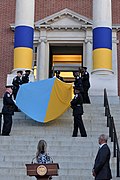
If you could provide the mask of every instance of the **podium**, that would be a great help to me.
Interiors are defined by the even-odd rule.
[[[26,164],[27,171],[27,175],[30,176],[35,176],[37,180],[49,180],[50,177],[54,176],[58,176],[58,172],[59,166],[57,163],[53,163],[49,164]]]

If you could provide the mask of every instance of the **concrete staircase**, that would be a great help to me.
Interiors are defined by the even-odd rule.
[[[34,180],[34,177],[28,177],[26,174],[26,169],[25,164],[30,163],[35,155],[38,142],[41,138],[47,141],[49,155],[52,157],[54,162],[59,164],[60,168],[58,177],[53,177],[53,180],[93,180],[92,174],[91,172],[98,147],[98,136],[102,133],[108,134],[108,129],[106,126],[106,118],[104,115],[104,108],[102,104],[93,104],[89,105],[84,105],[84,113],[83,118],[84,122],[87,132],[88,137],[84,138],[79,136],[75,138],[71,137],[73,129],[73,123],[72,110],[70,109],[60,117],[58,119],[46,124],[37,123],[24,115],[24,114],[20,112],[16,113],[13,117],[13,125],[10,137],[0,136],[0,180]],[[113,180],[120,178],[115,178],[116,174],[116,167],[115,163],[116,159],[112,157],[111,153],[111,165],[113,177]],[[108,143],[112,153],[113,149],[112,144],[109,139]]]

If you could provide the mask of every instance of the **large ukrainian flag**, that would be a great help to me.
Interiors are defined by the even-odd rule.
[[[45,123],[55,119],[64,113],[70,106],[70,102],[72,98],[72,86],[71,82],[70,84],[63,82],[60,80],[54,77],[55,78],[52,78],[35,82],[31,82],[26,84],[23,84],[20,88],[18,92],[16,100],[16,104],[20,110],[24,112],[27,115],[36,121]]]

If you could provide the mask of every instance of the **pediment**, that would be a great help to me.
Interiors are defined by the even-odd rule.
[[[81,15],[71,10],[66,8],[67,9],[64,9],[54,14],[47,17],[36,22],[35,23],[35,27],[37,28],[46,27],[57,28],[55,27],[62,28],[60,27],[71,28],[81,28],[82,25],[84,27],[88,26],[92,27],[92,23],[93,24],[91,19],[84,17],[86,16],[81,16]]]

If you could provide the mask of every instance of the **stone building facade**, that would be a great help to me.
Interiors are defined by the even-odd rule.
[[[53,76],[51,75],[52,65],[52,56],[55,54],[59,54],[63,55],[68,54],[78,54],[82,55],[82,65],[87,66],[91,77],[91,81],[92,87],[90,91],[91,95],[95,94],[96,90],[94,86],[98,87],[105,79],[101,76],[99,79],[101,82],[97,84],[97,80],[93,81],[94,78],[92,72],[92,36],[93,14],[93,1],[91,0],[35,0],[35,11],[34,34],[34,52],[35,56],[33,59],[33,66],[37,64],[37,80],[43,79]],[[2,97],[6,83],[7,75],[11,73],[14,68],[13,66],[14,60],[14,28],[15,18],[16,0],[5,0],[0,2],[0,11],[2,16],[0,23],[0,53],[0,80],[1,84],[0,89],[0,97]],[[110,90],[110,95],[120,95],[120,43],[119,45],[120,33],[119,31],[120,27],[120,15],[119,10],[120,4],[119,0],[113,0],[112,3],[112,46],[113,50],[112,57],[112,69],[113,73],[109,78],[105,80],[105,84],[109,81],[108,87]],[[100,94],[99,91],[98,89],[98,94]]]

